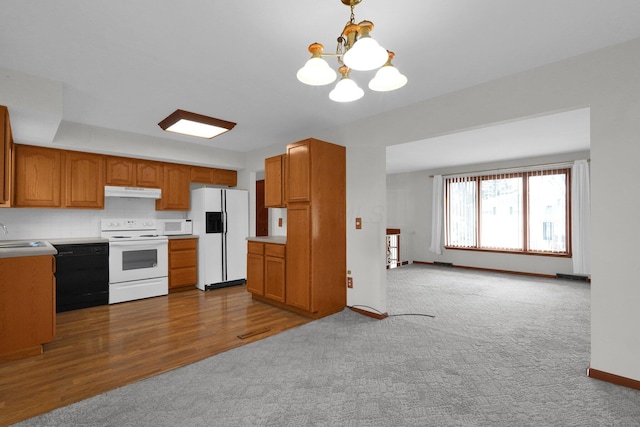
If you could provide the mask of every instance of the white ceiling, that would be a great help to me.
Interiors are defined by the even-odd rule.
[[[410,0],[399,1],[365,0],[355,8],[356,22],[366,18],[376,23],[372,34],[384,47],[397,53],[393,63],[410,79],[406,87],[390,93],[367,92],[361,101],[339,105],[327,99],[331,87],[310,87],[297,82],[295,74],[308,58],[307,46],[313,42],[323,43],[327,52],[334,50],[336,37],[349,18],[349,9],[338,0],[205,1],[139,0],[86,1],[0,0],[0,67],[50,79],[63,83],[63,120],[175,140],[181,144],[192,143],[245,152],[265,146],[299,140],[320,131],[514,73],[640,37],[640,2],[636,0]],[[239,123],[231,132],[209,141],[163,133],[156,123],[178,108]],[[467,141],[479,141],[495,162],[502,153],[511,156],[546,154],[532,152],[532,148],[556,149],[566,142],[557,138],[538,145],[522,138],[519,144],[492,145],[502,138],[488,138],[486,133]],[[447,166],[451,159],[444,150],[429,149],[430,168]],[[430,140],[428,146],[461,144],[459,137],[470,133]],[[351,76],[364,89],[374,72],[353,72]],[[582,133],[561,126],[564,134]],[[17,136],[23,123],[13,122]],[[404,168],[395,157],[393,168]]]
[[[491,126],[418,141],[390,146],[386,148],[387,162],[387,173],[397,173],[424,170],[432,170],[448,167],[486,163],[551,155],[586,151],[590,150],[590,108],[584,108],[576,110]]]

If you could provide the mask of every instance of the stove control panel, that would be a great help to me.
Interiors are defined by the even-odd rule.
[[[156,219],[102,219],[101,224],[101,231],[137,230],[156,230]]]

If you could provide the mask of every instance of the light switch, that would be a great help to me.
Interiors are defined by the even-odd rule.
[[[355,221],[355,228],[357,229],[361,229],[362,227],[362,219],[360,218],[356,218]]]

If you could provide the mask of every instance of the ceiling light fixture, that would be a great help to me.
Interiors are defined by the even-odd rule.
[[[237,123],[231,122],[182,110],[178,109],[158,124],[163,130],[186,135],[210,139],[232,129]]]
[[[312,43],[308,49],[313,55],[297,73],[298,80],[305,84],[315,86],[326,85],[335,81],[337,74],[322,57],[335,56],[341,65],[339,71],[342,76],[335,88],[329,95],[330,99],[337,102],[350,102],[359,99],[365,94],[349,76],[349,70],[367,71],[379,68],[375,76],[370,82],[368,86],[373,91],[389,91],[401,88],[407,83],[407,78],[398,71],[391,63],[395,54],[383,48],[369,35],[374,26],[371,21],[365,20],[355,24],[354,7],[363,0],[340,0],[343,4],[349,6],[351,10],[350,20],[346,24],[337,40],[338,43],[335,54],[323,54],[323,45],[319,43]]]

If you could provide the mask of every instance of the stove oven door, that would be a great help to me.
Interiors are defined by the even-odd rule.
[[[122,241],[111,241],[109,244],[109,283],[115,283],[126,282],[164,277],[168,277],[168,243],[166,239],[164,240]]]

